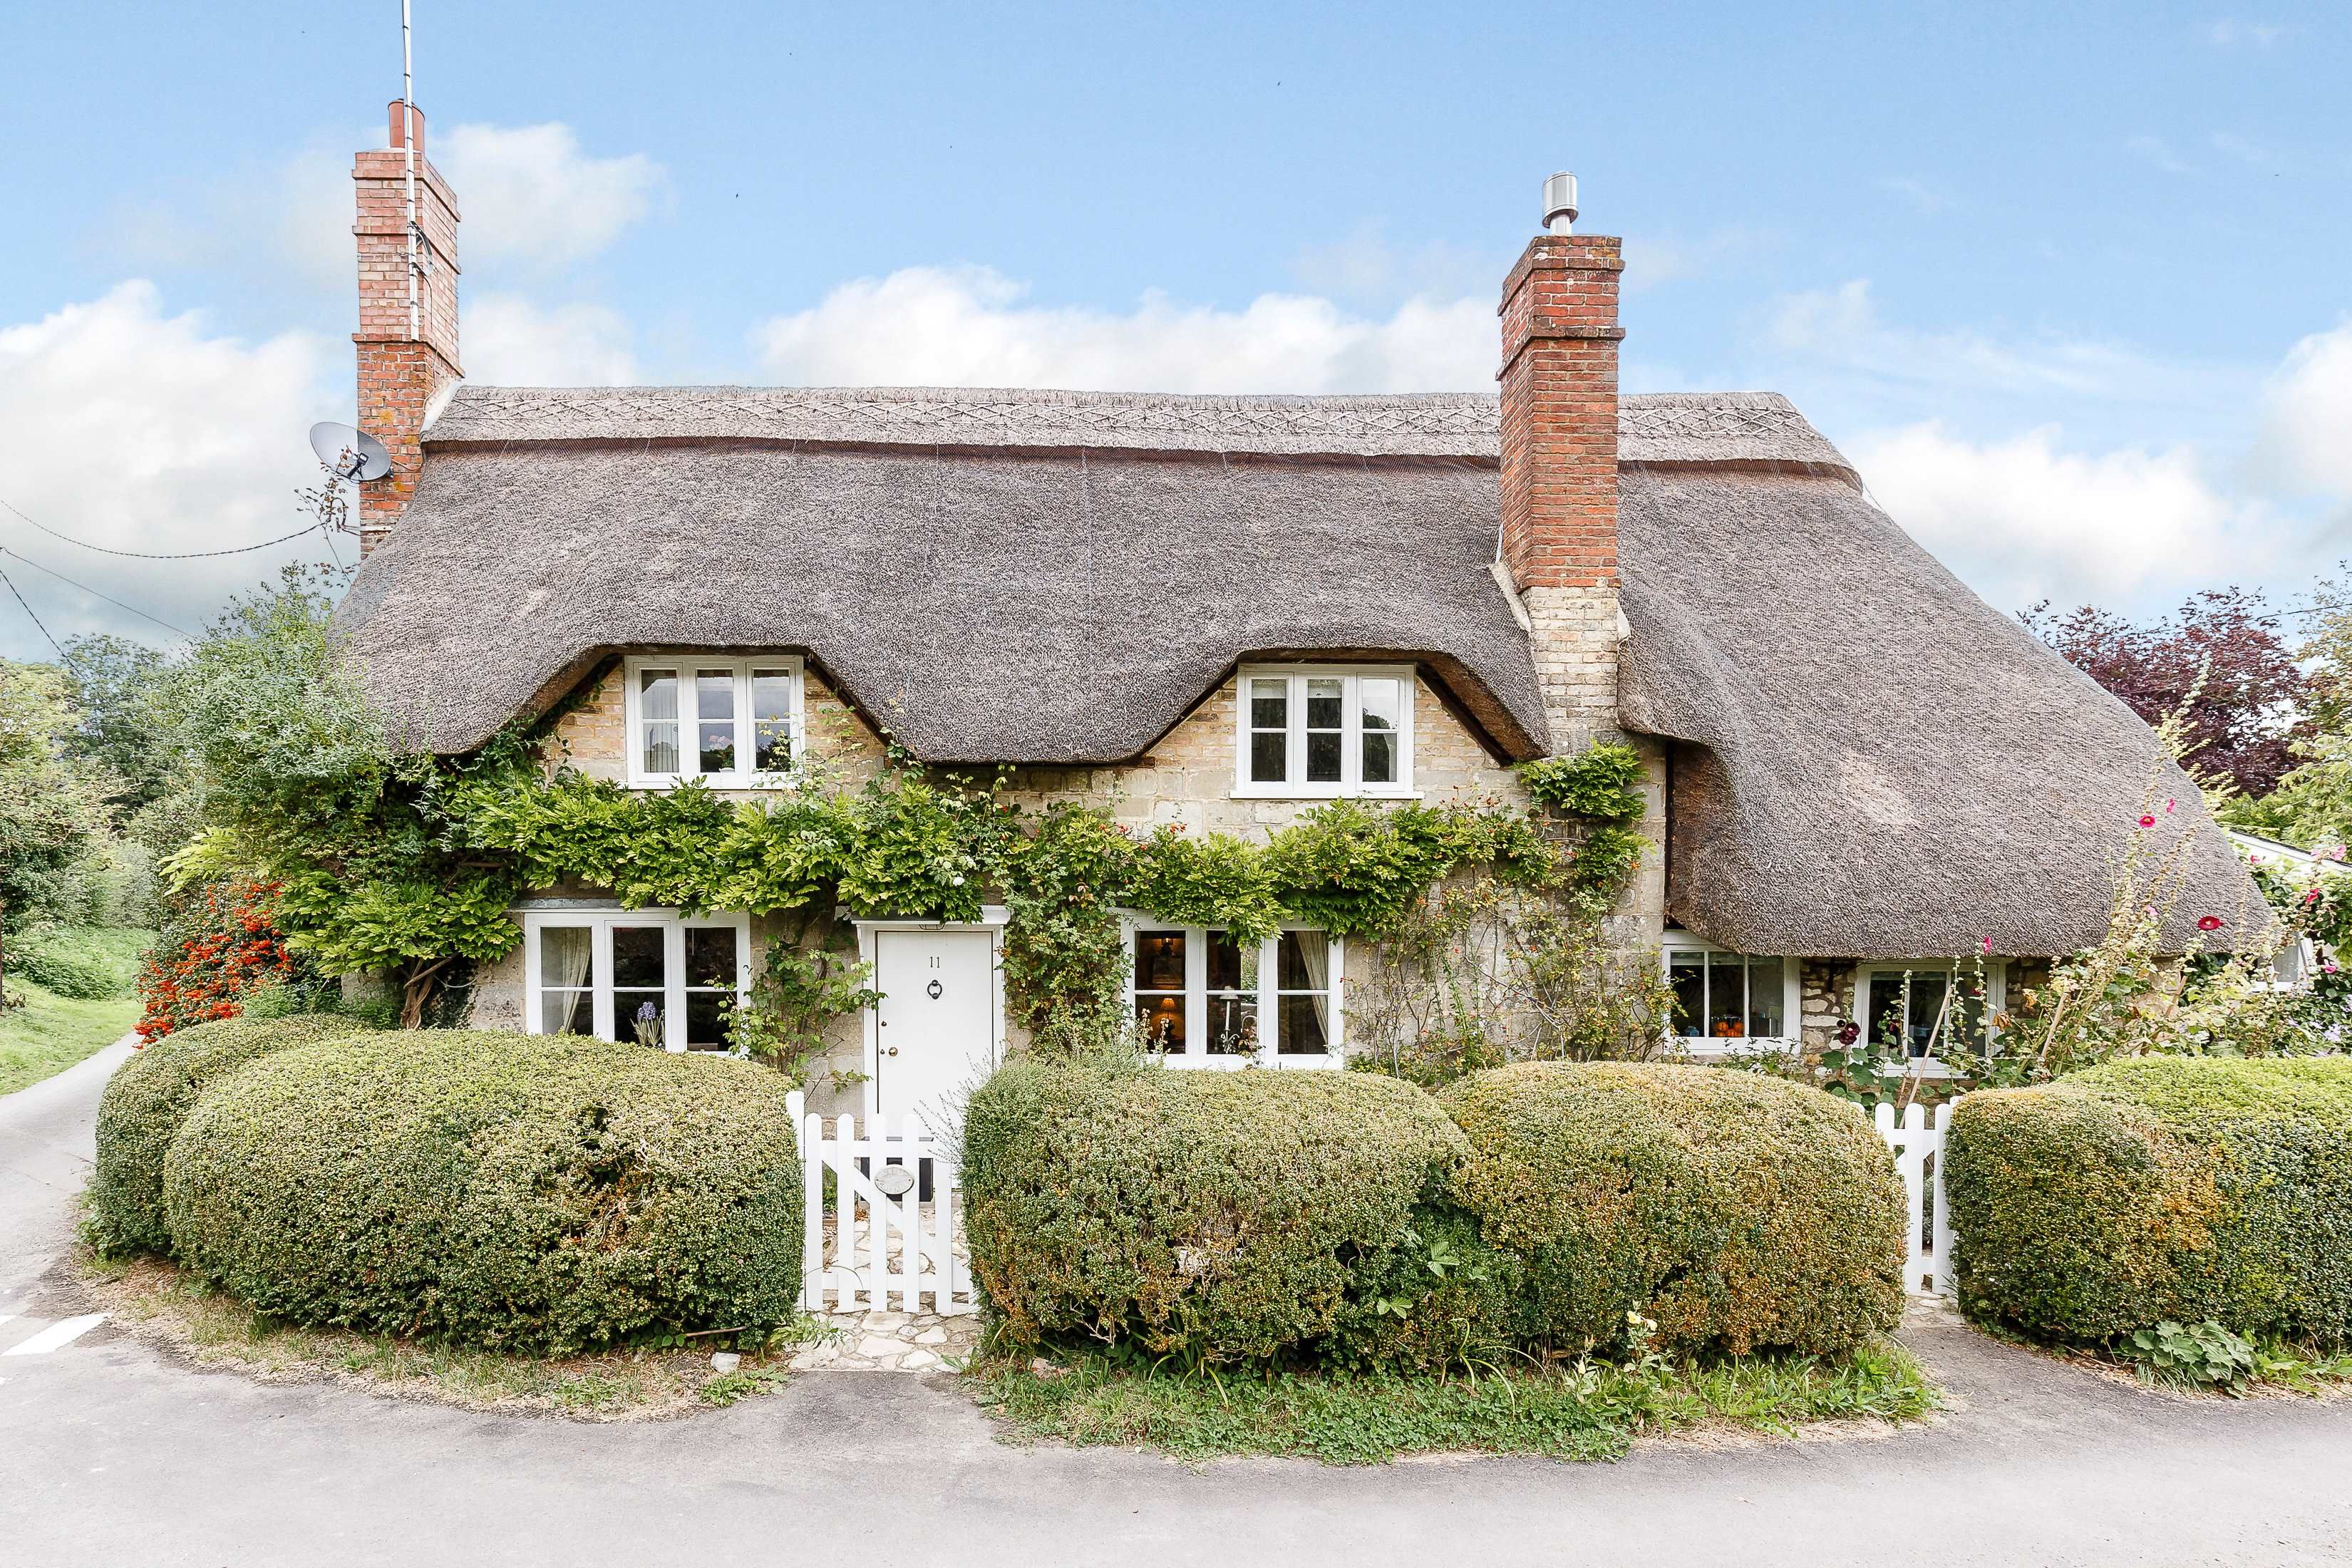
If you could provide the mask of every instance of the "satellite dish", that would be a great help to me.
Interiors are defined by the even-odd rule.
[[[389,453],[381,441],[352,426],[333,422],[320,422],[310,428],[309,439],[315,455],[340,478],[365,481],[379,479],[392,471]]]

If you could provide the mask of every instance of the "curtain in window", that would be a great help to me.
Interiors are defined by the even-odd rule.
[[[1283,940],[1291,944],[1297,955],[1308,986],[1314,993],[1312,1001],[1318,1029],[1327,1044],[1331,1039],[1328,1013],[1329,999],[1328,937],[1321,931],[1286,933]]]

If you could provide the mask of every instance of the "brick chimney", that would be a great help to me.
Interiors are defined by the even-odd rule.
[[[448,185],[425,156],[424,118],[416,111],[414,169],[417,224],[421,232],[413,309],[408,237],[408,116],[400,100],[389,104],[389,147],[358,153],[353,168],[358,263],[357,425],[383,442],[392,458],[390,474],[359,487],[362,553],[372,550],[398,521],[414,491],[421,470],[420,432],[441,395],[459,380],[457,230],[459,216]]]
[[[1500,308],[1502,367],[1500,371],[1502,559],[1532,623],[1534,651],[1555,752],[1571,751],[1616,732],[1616,653],[1620,627],[1617,573],[1619,287],[1622,265],[1619,238],[1571,233],[1576,200],[1573,177],[1556,174],[1546,185],[1546,231],[1531,241],[1505,282]]]

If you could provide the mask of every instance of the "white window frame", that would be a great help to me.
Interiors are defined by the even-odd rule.
[[[786,721],[796,770],[806,757],[804,659],[795,654],[751,658],[689,653],[630,655],[624,660],[625,722],[628,783],[631,787],[664,789],[692,780],[722,788],[753,788],[768,786],[787,774],[742,765],[719,773],[682,768],[670,773],[646,770],[641,688],[641,673],[648,669],[673,671],[678,681],[679,763],[698,757],[699,716],[688,710],[694,707],[696,670],[727,668],[733,677],[738,763],[743,764],[756,753],[756,731],[752,713],[753,671],[784,671],[789,677],[789,716]]]
[[[1858,1044],[1872,1045],[1868,1013],[1869,982],[1874,975],[1895,976],[1932,973],[1957,976],[1973,974],[1977,960],[1926,961],[1869,961],[1855,965],[1850,1016],[1862,1032]],[[1982,961],[1985,979],[1985,1037],[1989,1052],[2000,1052],[2000,1031],[1993,1020],[2006,1007],[2007,961],[1989,956]],[[1908,1056],[1907,1046],[1904,1054],[1889,1060],[1895,1071],[1913,1070],[1930,1078],[1949,1072],[1943,1063]]]
[[[1139,932],[1181,931],[1185,938],[1185,1050],[1165,1052],[1160,1058],[1170,1067],[1202,1070],[1234,1070],[1252,1067],[1296,1070],[1326,1070],[1344,1067],[1346,1058],[1345,999],[1346,939],[1305,924],[1285,923],[1283,931],[1317,931],[1327,938],[1327,1049],[1321,1053],[1281,1053],[1278,1048],[1279,1001],[1282,995],[1308,994],[1281,991],[1278,982],[1279,935],[1265,939],[1259,947],[1255,999],[1261,1038],[1257,1051],[1247,1055],[1211,1053],[1208,1049],[1209,990],[1207,984],[1208,936],[1224,932],[1223,926],[1184,926],[1138,912],[1121,912],[1122,940],[1129,960],[1126,993],[1127,1015],[1132,1018],[1139,992],[1132,959]]]
[[[1697,1058],[1717,1058],[1737,1056],[1802,1045],[1801,961],[1790,957],[1769,954],[1746,954],[1685,932],[1668,931],[1661,946],[1661,972],[1671,984],[1674,957],[1678,954],[1720,955],[1738,957],[1749,962],[1778,958],[1782,973],[1782,1035],[1773,1037],[1748,1036],[1727,1037],[1685,1036],[1674,1029],[1670,1018],[1667,1037],[1670,1045]]]
[[[1418,799],[1413,784],[1414,703],[1418,681],[1416,668],[1411,665],[1265,664],[1240,666],[1236,678],[1234,797],[1275,799],[1361,797]],[[1401,689],[1397,775],[1394,783],[1365,784],[1362,781],[1361,710],[1357,684],[1365,678],[1396,679]],[[1309,679],[1342,679],[1342,778],[1337,782],[1306,782],[1306,684]],[[1252,722],[1252,680],[1273,679],[1287,679],[1286,780],[1269,783],[1251,779]]]
[[[685,948],[687,931],[698,929],[730,929],[736,933],[737,975],[734,990],[739,1005],[748,997],[753,970],[749,915],[719,911],[689,916],[673,909],[633,910],[595,907],[528,910],[521,912],[525,954],[525,1031],[532,1035],[543,1034],[542,992],[549,988],[542,974],[541,933],[550,928],[588,928],[592,930],[593,1026],[595,1037],[635,1043],[635,1037],[619,1035],[613,984],[613,931],[614,927],[652,927],[665,931],[665,1021],[677,1020],[682,1029],[688,991],[722,988],[688,986],[686,982]],[[688,1048],[683,1041],[665,1039],[664,1049],[682,1054]]]

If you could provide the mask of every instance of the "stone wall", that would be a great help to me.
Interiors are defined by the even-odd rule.
[[[1843,1023],[1853,1016],[1855,965],[1852,961],[1808,959],[1800,961],[1801,1016],[1803,1043],[1807,1051],[1818,1052],[1837,1044],[1837,1032]]]

